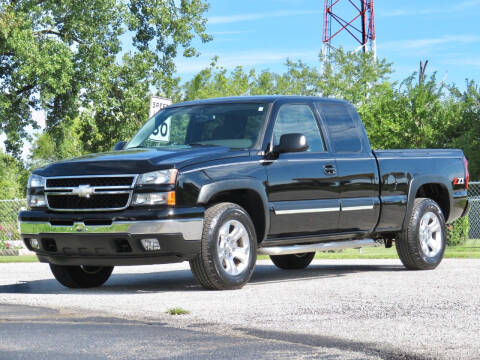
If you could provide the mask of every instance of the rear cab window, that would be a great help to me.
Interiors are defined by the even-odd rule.
[[[334,152],[339,153],[359,153],[368,151],[364,146],[363,141],[365,134],[363,128],[359,124],[358,114],[348,104],[340,102],[326,102],[315,102],[315,106],[321,115],[322,113],[324,121]]]

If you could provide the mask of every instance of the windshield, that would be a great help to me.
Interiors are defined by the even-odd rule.
[[[153,148],[171,146],[224,146],[239,149],[246,149],[251,148],[256,144],[265,122],[268,104],[250,103],[243,103],[239,104],[219,104],[195,105],[166,109],[161,111],[151,118],[146,123],[127,145],[125,149],[142,147]]]

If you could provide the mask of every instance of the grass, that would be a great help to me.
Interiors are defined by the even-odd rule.
[[[0,256],[0,263],[21,263],[34,262],[38,262],[37,256],[33,255],[23,255],[21,256]]]
[[[445,254],[445,258],[476,258],[474,259],[480,258],[480,239],[469,239],[464,245],[453,247],[447,247]]]
[[[174,307],[176,308],[171,308],[166,311],[167,314],[175,316],[179,315],[183,315],[190,314],[190,311],[184,309],[180,307]]]

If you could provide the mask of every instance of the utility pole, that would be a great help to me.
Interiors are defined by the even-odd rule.
[[[323,53],[325,57],[329,54],[331,49],[335,49],[343,44],[349,46],[348,42],[353,39],[357,46],[355,52],[361,50],[364,52],[371,51],[376,59],[376,42],[374,12],[374,0],[324,0],[323,33]]]

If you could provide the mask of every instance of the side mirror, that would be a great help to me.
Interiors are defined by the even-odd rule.
[[[280,137],[280,142],[278,146],[276,146],[275,151],[279,153],[302,152],[308,150],[309,146],[306,139],[305,135],[298,133],[288,133],[290,134],[285,134]]]
[[[116,143],[113,149],[115,151],[123,150],[125,146],[128,143],[125,141],[118,141],[120,142]]]

